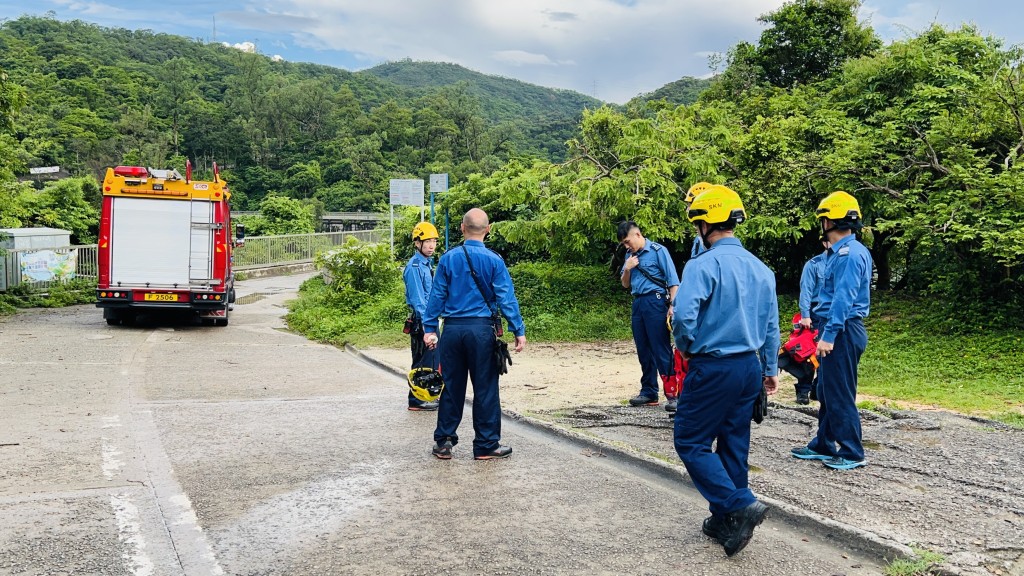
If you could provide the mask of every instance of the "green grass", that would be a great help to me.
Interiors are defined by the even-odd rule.
[[[885,576],[929,576],[933,574],[932,567],[944,561],[944,557],[942,555],[925,550],[915,548],[916,558],[912,559],[899,559],[892,562],[886,569]]]
[[[945,315],[941,303],[886,293],[874,293],[868,325],[869,345],[860,363],[859,384],[863,408],[882,411],[895,408],[935,407],[988,418],[1024,429],[1024,329],[958,325]],[[583,342],[631,339],[629,296],[617,286],[604,267],[578,267],[533,263],[514,266],[511,270],[531,342]],[[304,283],[299,299],[293,302],[288,320],[291,327],[319,341],[360,346],[405,347],[409,340],[400,330],[407,312],[400,280],[376,297],[345,290],[341,295],[317,278]],[[785,330],[797,304],[791,296],[781,296],[780,305],[781,327]]]
[[[0,293],[0,315],[8,315],[15,314],[19,308],[51,308],[62,307],[77,304],[87,304],[96,302],[96,281],[85,279],[74,279],[65,283],[55,284],[44,293],[39,293],[28,290],[25,285],[14,286],[9,292]]]
[[[905,403],[928,405],[992,418],[1017,426],[1024,425],[1024,332],[1014,329],[982,328],[975,331],[958,333],[942,327],[946,323],[934,322],[930,304],[923,300],[875,293],[867,325],[869,344],[860,364],[859,393]]]

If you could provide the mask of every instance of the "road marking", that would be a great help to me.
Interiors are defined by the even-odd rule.
[[[121,493],[110,496],[111,507],[113,508],[118,526],[118,537],[127,550],[121,554],[126,566],[134,576],[150,576],[154,574],[155,566],[146,553],[146,542],[142,534],[138,508],[127,493]]]
[[[133,424],[139,449],[139,453],[143,455],[154,498],[180,564],[185,574],[220,576],[225,572],[219,564],[189,498],[174,476],[173,470],[162,444],[151,410],[138,410],[133,413]]]

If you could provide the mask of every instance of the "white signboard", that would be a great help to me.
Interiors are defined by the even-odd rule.
[[[51,173],[55,173],[59,172],[59,166],[53,166],[49,167],[44,167],[30,168],[29,170],[30,174],[34,175]]]
[[[424,181],[421,179],[390,179],[390,206],[400,205],[423,206],[424,200]]]
[[[30,282],[51,281],[57,279],[69,279],[74,277],[76,266],[76,253],[58,253],[48,250],[22,253],[19,258],[21,277],[21,282]]]
[[[435,193],[444,192],[448,190],[448,176],[447,172],[442,174],[430,174],[430,192]]]

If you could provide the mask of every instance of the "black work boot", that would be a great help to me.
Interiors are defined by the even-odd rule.
[[[723,546],[727,555],[731,557],[746,547],[753,535],[754,529],[763,521],[767,514],[769,508],[758,500],[750,505],[740,510],[728,514],[726,518],[728,528],[728,532],[724,539],[719,540]]]

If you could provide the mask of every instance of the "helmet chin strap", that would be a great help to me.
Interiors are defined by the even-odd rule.
[[[708,237],[713,231],[709,225],[707,225],[707,233],[704,232],[704,226],[699,227],[700,234],[702,243],[705,249],[710,249],[711,245],[708,239]]]
[[[702,223],[708,228],[706,233],[702,231],[702,227],[698,225],[698,231],[701,237],[702,243],[705,249],[711,249],[711,244],[709,240],[710,235],[719,230],[724,230],[729,229],[718,224],[710,224],[706,222]]]
[[[829,238],[828,239],[828,234],[834,230],[838,229],[838,226],[833,226],[830,228],[826,228],[826,223],[829,219],[823,217],[820,221],[822,233],[821,234],[821,241],[826,242],[831,242]]]

